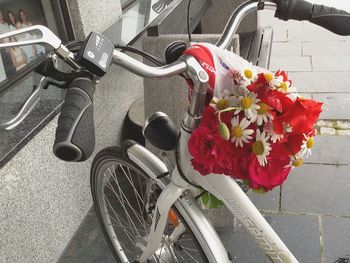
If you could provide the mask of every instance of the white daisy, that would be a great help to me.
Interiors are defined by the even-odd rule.
[[[255,132],[251,129],[247,129],[250,124],[250,122],[245,118],[242,119],[240,123],[239,118],[237,115],[236,117],[232,118],[231,122],[232,126],[231,131],[231,142],[235,143],[235,146],[238,147],[238,145],[243,148],[243,143],[247,143],[252,139],[251,135]]]
[[[233,107],[237,105],[238,103],[238,98],[228,90],[224,90],[224,91],[221,97],[220,98],[216,97],[213,97],[209,104],[211,106],[215,109],[221,111],[219,110],[224,110],[230,107]]]
[[[292,169],[300,167],[303,165],[303,156],[300,152],[295,155],[290,157],[290,163],[283,168],[287,169],[290,168]]]
[[[269,84],[271,88],[280,92],[285,93],[295,93],[297,92],[296,88],[291,86],[291,82],[289,81],[285,81],[283,80],[283,76],[279,76],[277,77],[273,77],[273,79],[269,81]],[[272,78],[271,77],[270,75],[266,74],[265,73],[265,78],[268,79]]]
[[[259,109],[257,109],[257,117],[256,121],[259,126],[263,124],[263,123],[267,123],[270,121],[268,120],[273,120],[273,116],[270,111],[271,109],[268,105],[262,102],[258,102]],[[252,119],[251,121],[253,121]]]
[[[247,119],[251,119],[256,120],[257,116],[257,111],[260,107],[257,103],[260,101],[255,93],[246,91],[242,96],[239,96],[239,105],[238,103],[239,108],[234,112],[235,115],[239,114],[242,111],[244,111],[245,116]]]
[[[243,69],[242,74],[243,79],[248,85],[257,80],[257,73],[255,69],[253,67],[251,63],[248,66]]]
[[[261,133],[259,129],[257,129],[256,132],[256,141],[253,143],[252,148],[252,152],[257,156],[259,163],[261,166],[265,166],[267,163],[267,157],[269,154],[271,150],[270,142],[269,144],[268,142],[269,138],[266,134],[265,131]]]
[[[282,138],[283,140],[284,135],[282,134],[278,134],[274,131],[273,124],[272,122],[268,122],[270,123],[265,123],[264,128],[264,129],[272,142],[275,143],[281,140]]]
[[[314,137],[304,134],[304,138],[303,143],[301,149],[301,154],[306,156],[304,157],[309,158],[307,157],[311,156],[312,152],[311,150],[313,147],[315,143],[314,141]]]

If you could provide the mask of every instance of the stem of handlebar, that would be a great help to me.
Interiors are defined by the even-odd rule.
[[[258,2],[255,0],[251,0],[243,3],[233,12],[228,22],[227,23],[223,33],[219,40],[217,41],[216,46],[221,47],[219,48],[227,49],[229,46],[235,33],[237,32],[238,27],[243,19],[249,14],[258,10]],[[277,4],[271,1],[265,1],[264,4],[264,9],[271,10],[276,10]]]
[[[162,78],[174,76],[186,72],[187,68],[186,62],[182,60],[179,60],[171,64],[161,67],[155,67],[149,66],[129,56],[128,55],[117,50],[114,50],[112,63],[120,66],[124,68],[133,73],[142,77],[153,78]]]

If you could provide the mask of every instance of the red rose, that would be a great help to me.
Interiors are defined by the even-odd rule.
[[[249,186],[254,189],[258,189],[263,188],[267,191],[271,190],[275,187],[282,184],[286,179],[292,167],[285,168],[290,162],[290,158],[283,144],[272,144],[272,149],[267,159],[268,161],[266,166],[262,167],[257,160],[256,156],[252,156],[251,161],[249,168]]]
[[[298,98],[292,107],[291,107],[284,113],[278,117],[274,121],[274,127],[281,127],[285,124],[289,124],[292,129],[291,134],[308,134],[314,130],[314,126],[322,110],[321,109],[322,103],[307,99],[302,99]]]
[[[226,157],[230,149],[230,143],[221,138],[217,131],[215,133],[207,127],[201,126],[194,131],[191,136],[188,143],[189,151],[193,158],[192,163],[195,169],[203,175],[213,172],[215,165],[220,164]],[[198,166],[202,166],[200,170]]]

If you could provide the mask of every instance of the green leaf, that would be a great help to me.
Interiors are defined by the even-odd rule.
[[[265,194],[267,191],[262,187],[263,188],[256,189],[252,189],[253,191],[254,192],[258,194]]]
[[[224,203],[213,195],[211,193],[207,192],[201,196],[200,199],[202,206],[207,209],[219,208],[224,206]]]

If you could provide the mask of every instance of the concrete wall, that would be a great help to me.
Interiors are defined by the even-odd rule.
[[[0,262],[9,262],[13,263],[32,262],[39,263],[56,262],[91,206],[92,202],[90,193],[89,172],[92,158],[86,162],[72,164],[63,162],[54,157],[52,153],[57,118],[50,123],[33,139],[8,163],[0,171]],[[118,67],[112,66],[110,71],[97,87],[95,99],[96,152],[107,146],[119,143],[123,119],[131,104],[138,98],[143,96],[143,90],[142,79],[135,76]],[[120,15],[120,6],[116,0],[82,1],[70,1],[72,17],[76,18],[80,17],[74,25],[76,31],[83,35],[90,30],[102,31],[111,23],[116,22]],[[108,18],[105,14],[101,20],[100,12],[107,9],[114,14],[113,18]]]

